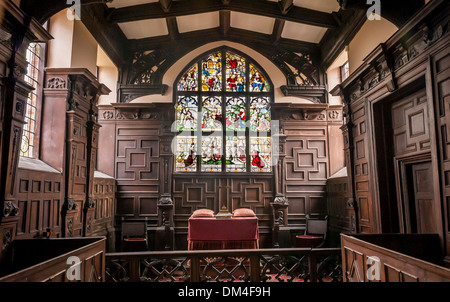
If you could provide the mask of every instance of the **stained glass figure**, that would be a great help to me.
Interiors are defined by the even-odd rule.
[[[226,97],[226,129],[228,131],[245,131],[247,117],[246,106],[246,97]]]
[[[270,85],[265,79],[260,71],[256,68],[254,64],[249,64],[250,73],[249,78],[250,76],[250,83],[249,88],[251,92],[266,92],[270,91]]]
[[[208,56],[207,58],[202,61],[202,91],[222,91],[222,59],[221,52],[218,52]]]
[[[182,76],[178,84],[178,91],[198,91],[198,65],[196,64],[190,68],[189,71]]]
[[[250,137],[250,144],[251,166],[251,172],[272,172],[271,161],[271,137]]]
[[[226,55],[226,92],[244,92],[246,84],[245,59],[233,53],[227,52]]]
[[[201,171],[204,172],[222,172],[222,136],[217,136],[211,135],[209,136],[202,136],[202,149],[201,164],[202,162]]]
[[[176,153],[176,171],[185,172],[195,172],[197,169],[197,161],[196,157],[197,141],[197,136],[177,136],[176,139],[177,146]]]
[[[202,131],[222,131],[222,97],[216,97],[202,96]]]
[[[193,131],[197,129],[198,104],[197,96],[190,97],[192,96],[179,96],[176,107],[176,111],[177,131]]]
[[[246,136],[226,136],[226,172],[246,172]]]
[[[267,97],[250,97],[250,130],[254,132],[265,132],[270,131],[271,114],[270,111],[270,99]]]

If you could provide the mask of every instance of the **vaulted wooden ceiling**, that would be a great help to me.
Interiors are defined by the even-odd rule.
[[[162,72],[186,53],[207,43],[224,40],[240,43],[252,48],[269,58],[286,74],[289,83],[289,78],[304,72],[310,67],[306,61],[323,70],[337,57],[366,20],[366,11],[369,6],[365,0],[79,0],[81,4],[81,19],[105,51],[120,69],[135,60],[137,54],[152,53],[146,58],[145,65],[149,68],[157,68]],[[71,6],[71,1],[61,0],[21,0],[21,7],[42,22],[46,20],[61,9]],[[382,0],[383,9],[389,7],[389,11],[383,11],[399,23],[408,16],[397,17],[396,13],[403,4],[411,8],[410,16],[425,0],[403,0],[395,1],[397,6],[392,6],[392,1]],[[156,74],[154,83],[160,82],[162,76]],[[312,81],[316,84],[322,81],[317,77]]]
[[[251,0],[130,0],[115,0],[106,4],[107,8],[107,22],[111,25],[116,25],[129,41],[130,51],[137,51],[186,47],[190,48],[218,40],[228,40],[243,43],[255,48],[271,48],[275,46],[282,47],[295,53],[299,52],[313,54],[317,53],[319,45],[329,29],[336,30],[342,25],[341,17],[338,13],[340,9],[339,3],[335,0]]]

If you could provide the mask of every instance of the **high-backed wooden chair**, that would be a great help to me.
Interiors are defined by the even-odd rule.
[[[147,225],[147,220],[143,221],[128,221],[122,218],[121,229],[121,243],[122,243],[121,247],[123,252],[140,251],[144,251],[148,250]]]
[[[327,220],[328,216],[321,218],[311,218],[308,214],[306,217],[306,227],[303,235],[296,235],[295,247],[308,248],[316,248],[321,247],[325,244],[327,232]]]

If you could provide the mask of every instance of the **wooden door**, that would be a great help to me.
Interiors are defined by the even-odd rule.
[[[407,184],[408,196],[407,200],[408,204],[407,206],[408,210],[406,213],[406,221],[409,220],[408,227],[410,233],[437,233],[433,217],[434,217],[433,211],[434,195],[432,167],[431,161],[426,162],[422,162],[409,164],[407,168]]]

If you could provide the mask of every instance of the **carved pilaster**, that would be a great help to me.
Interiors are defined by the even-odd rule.
[[[279,239],[280,231],[280,227],[287,225],[287,210],[288,204],[286,198],[281,194],[277,194],[274,200],[271,204],[272,208],[272,214],[273,219],[272,223],[273,223],[272,236],[273,248],[280,248]]]
[[[157,240],[157,248],[162,248],[165,250],[172,250],[174,241],[173,218],[173,207],[174,207],[172,199],[170,195],[164,195],[159,199],[158,204],[158,208],[161,216],[160,220],[161,224],[157,231],[157,239],[163,239],[163,243],[161,240]]]
[[[97,122],[98,112],[96,105],[99,96],[111,92],[108,88],[99,82],[87,69],[75,68],[68,68],[64,69],[46,69],[46,87],[44,91],[44,102],[53,104],[59,111],[44,110],[43,119],[43,136],[48,135],[50,140],[54,140],[53,144],[59,146],[63,143],[62,153],[65,154],[65,161],[54,166],[61,167],[65,175],[65,195],[67,202],[67,210],[63,212],[63,220],[68,224],[72,220],[71,233],[66,226],[66,235],[79,236],[88,236],[92,231],[92,225],[96,205],[93,199],[93,189],[94,171],[96,167],[98,146],[98,136],[100,126]],[[65,135],[50,135],[52,130],[50,126],[46,128],[47,120],[51,120],[51,123],[63,126],[66,130]],[[41,151],[43,157],[50,160],[54,151],[44,146]],[[72,214],[82,219],[72,219]],[[74,209],[73,204],[77,205]]]

